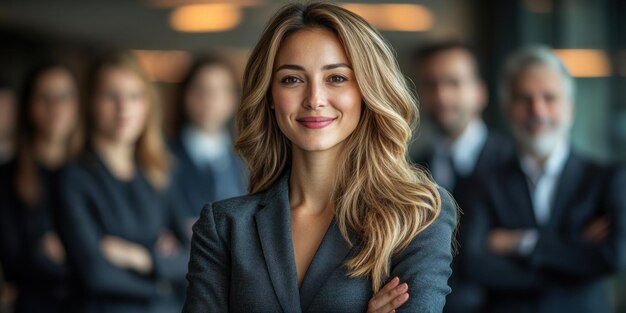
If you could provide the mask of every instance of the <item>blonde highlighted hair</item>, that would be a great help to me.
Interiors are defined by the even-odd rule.
[[[242,101],[236,120],[239,136],[235,146],[250,168],[250,192],[254,193],[268,189],[289,166],[291,155],[290,141],[281,133],[271,108],[272,98],[270,85],[277,51],[287,36],[302,29],[321,28],[334,32],[343,46],[353,69],[363,100],[363,110],[358,126],[347,139],[341,158],[334,189],[335,217],[344,239],[360,248],[354,257],[345,264],[352,277],[370,277],[374,293],[378,291],[389,275],[391,257],[405,248],[411,240],[432,223],[440,213],[441,201],[437,188],[427,173],[412,166],[407,159],[406,152],[412,129],[419,120],[417,104],[397,63],[394,53],[380,33],[359,16],[339,6],[329,3],[287,4],[269,21],[250,57],[244,73]],[[354,231],[359,237],[359,243],[350,242],[348,231]]]
[[[91,74],[91,80],[85,102],[89,108],[85,110],[87,125],[95,125],[92,121],[94,117],[91,107],[99,87],[100,80],[104,71],[108,69],[121,69],[126,70],[134,74],[144,83],[147,100],[150,108],[145,126],[135,145],[135,157],[139,166],[152,186],[159,189],[165,188],[169,181],[169,174],[171,162],[171,157],[166,147],[162,131],[162,108],[157,90],[153,84],[149,75],[146,71],[140,64],[133,54],[126,52],[119,52],[106,55],[99,60],[92,69]],[[93,129],[87,129],[89,134],[93,134]]]

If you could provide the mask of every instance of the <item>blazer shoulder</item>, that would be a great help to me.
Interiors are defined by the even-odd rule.
[[[203,214],[209,211],[216,217],[220,216],[224,217],[237,218],[254,215],[258,209],[259,203],[262,198],[262,194],[257,193],[234,197],[206,204],[203,208]]]
[[[440,216],[437,218],[449,224],[452,224],[453,228],[456,228],[460,212],[459,206],[454,198],[450,192],[444,188],[438,185],[438,191],[440,196],[441,202],[441,209]]]
[[[77,159],[70,162],[64,166],[61,170],[59,175],[61,183],[66,185],[69,184],[82,184],[91,182],[91,173],[90,168],[86,160]]]

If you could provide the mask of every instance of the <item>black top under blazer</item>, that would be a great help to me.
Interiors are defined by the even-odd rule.
[[[192,251],[187,278],[189,283],[186,302],[182,312],[189,313],[216,312],[366,312],[368,301],[372,297],[371,280],[367,278],[350,278],[344,264],[355,252],[344,239],[334,220],[330,225],[304,277],[301,287],[298,286],[291,233],[288,178],[289,170],[272,187],[264,192],[230,199],[206,205],[199,220],[193,227]],[[456,222],[456,206],[448,193],[440,189],[442,200],[442,210],[437,219],[414,239],[402,252],[392,257],[390,275],[408,283],[410,298],[397,312],[441,312],[450,289],[447,282],[451,274],[452,248],[451,241]]]

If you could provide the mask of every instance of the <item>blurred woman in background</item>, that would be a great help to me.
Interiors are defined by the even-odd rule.
[[[14,91],[10,83],[6,81],[0,80],[0,165],[5,164],[13,158],[15,147],[14,141],[15,137],[15,119],[17,106]]]
[[[5,164],[13,159],[14,150],[16,110],[17,108],[14,91],[11,85],[6,81],[0,80],[0,166]],[[5,262],[0,261],[0,311],[4,313],[8,305],[13,303],[14,299],[11,285],[5,282],[3,270],[1,265]],[[14,221],[11,218],[4,215],[4,211],[0,210],[0,229],[6,230],[8,227],[3,224],[7,221]],[[2,252],[4,251],[3,242],[3,234],[0,232],[0,260],[2,259]]]
[[[187,217],[189,227],[199,217],[201,208],[205,203],[245,194],[247,177],[242,163],[232,148],[231,121],[239,101],[239,84],[234,70],[230,63],[220,57],[213,55],[199,59],[194,63],[181,85],[176,107],[175,136],[171,148],[177,159],[175,175],[173,186],[177,204]]]
[[[74,306],[69,286],[65,250],[54,227],[54,216],[58,208],[57,194],[54,188],[57,184],[59,170],[77,149],[80,137],[77,131],[79,106],[77,84],[75,77],[68,68],[58,62],[49,62],[38,67],[30,73],[26,81],[20,101],[17,130],[17,157],[0,169],[0,210],[2,214],[0,229],[2,265],[6,279],[17,287],[18,295],[14,312],[71,312]]]
[[[130,54],[114,54],[102,59],[93,69],[88,93],[86,115],[88,141],[80,157],[63,172],[61,196],[63,209],[59,217],[62,239],[66,246],[69,260],[76,273],[86,304],[86,312],[178,312],[180,308],[171,286],[175,283],[182,283],[187,265],[189,240],[183,227],[183,223],[172,208],[167,192],[169,167],[170,162],[161,133],[161,115],[157,95],[147,74]]]

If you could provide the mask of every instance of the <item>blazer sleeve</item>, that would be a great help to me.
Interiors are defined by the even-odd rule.
[[[491,252],[487,245],[489,233],[494,226],[488,196],[488,192],[483,183],[478,184],[471,196],[468,197],[469,201],[464,209],[466,213],[463,219],[463,225],[460,226],[461,238],[460,247],[463,251],[460,264],[469,278],[473,281],[489,288],[519,290],[536,290],[542,286],[543,278],[538,272],[534,270],[523,259],[503,256]]]
[[[626,185],[626,172],[624,168],[616,168],[612,173],[606,188],[603,193],[603,198],[599,199],[596,210],[608,215],[611,221],[610,234],[606,239],[600,242],[591,242],[583,240],[582,235],[578,241],[566,240],[554,233],[546,232],[540,233],[537,243],[530,257],[530,261],[533,267],[577,279],[587,279],[619,272],[625,267],[626,259],[626,198],[623,193]]]
[[[228,312],[229,287],[230,259],[230,254],[224,239],[224,225],[223,220],[216,219],[212,204],[207,204],[203,209],[200,217],[193,227],[191,254],[187,276],[188,284],[186,299],[183,309],[183,313],[222,312]]]
[[[58,211],[58,222],[59,234],[66,248],[71,264],[79,276],[80,281],[94,294],[139,299],[152,299],[158,295],[156,284],[150,277],[140,275],[134,272],[118,267],[107,261],[100,251],[101,234],[94,218],[90,213],[90,201],[87,183],[92,179],[84,176],[82,171],[71,167],[65,171],[61,181],[61,205]]]
[[[399,308],[396,312],[442,312],[446,297],[451,290],[448,284],[448,280],[452,272],[451,267],[453,249],[452,240],[457,221],[457,207],[450,195],[446,191],[439,189],[442,200],[442,205],[440,214],[431,225],[417,235],[409,245],[400,253],[392,259],[391,277],[398,276],[401,282],[407,282],[409,289],[409,300]]]

